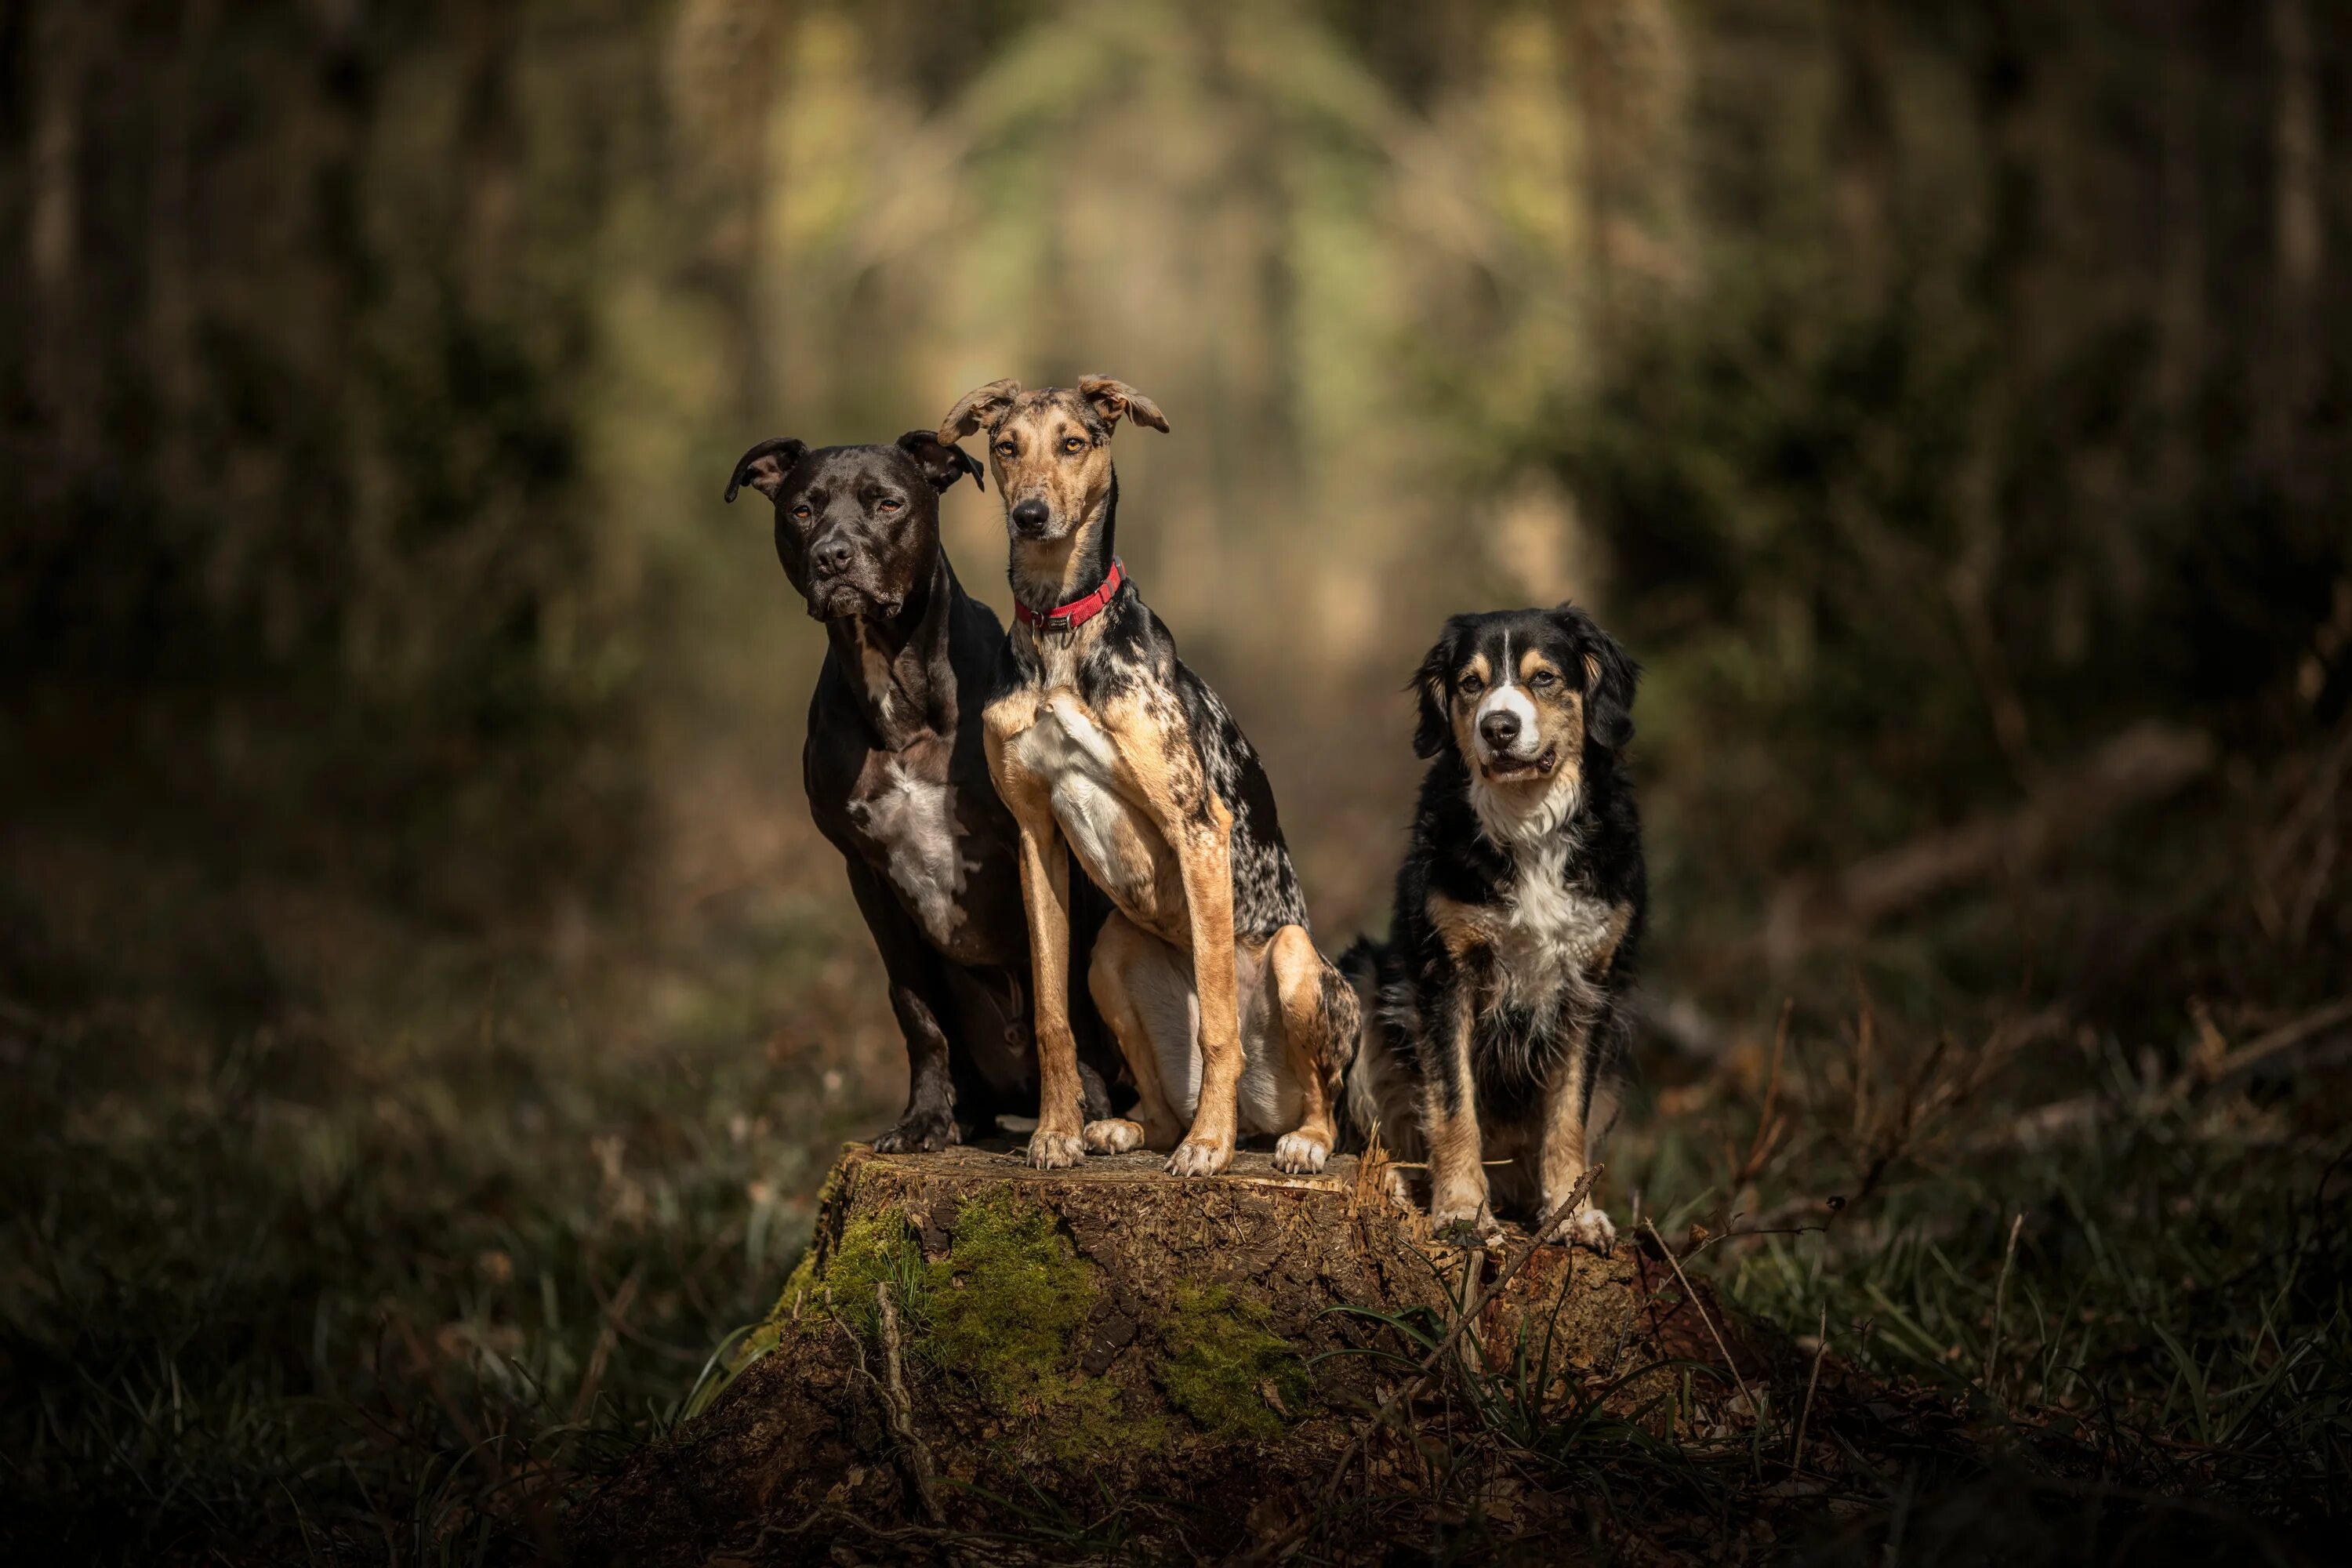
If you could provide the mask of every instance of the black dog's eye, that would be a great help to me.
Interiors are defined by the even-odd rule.
[[[806,504],[794,505],[790,514],[795,519],[802,521],[807,521],[813,515],[812,509]]]
[[[1075,454],[1087,448],[1090,443],[1082,438],[1072,437],[1065,439],[1063,443],[1064,450],[1067,453]]]
[[[1474,697],[1483,690],[1485,684],[1483,679],[1475,674],[1468,674],[1461,678],[1457,688],[1465,697]]]
[[[895,513],[902,509],[903,503],[899,499],[893,497],[885,497],[877,501],[877,510],[884,513]]]

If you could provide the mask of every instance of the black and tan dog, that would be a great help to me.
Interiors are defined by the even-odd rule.
[[[725,500],[748,484],[773,502],[776,552],[812,616],[825,623],[830,647],[811,704],[803,776],[815,824],[845,857],[852,889],[887,969],[891,1004],[909,1052],[910,1094],[901,1120],[874,1141],[880,1152],[938,1150],[992,1127],[998,1110],[1029,1113],[1039,1086],[1015,827],[988,776],[982,731],[983,703],[1005,637],[994,613],[962,591],[939,539],[938,497],[966,475],[981,483],[979,464],[924,429],[896,443],[811,448],[797,439],[763,440],[736,463]],[[1090,1015],[1080,1017],[1086,1059],[1063,1068],[1094,1117],[1110,1114],[1098,1032]],[[1100,918],[1099,910],[1078,920],[1082,942]],[[1055,1014],[1066,1035],[1067,1008],[1057,997]]]
[[[991,773],[1017,822],[1034,974],[1043,1100],[1028,1157],[1041,1168],[1073,1165],[1084,1151],[1171,1150],[1170,1171],[1202,1175],[1225,1169],[1240,1134],[1277,1134],[1274,1163],[1286,1171],[1320,1170],[1334,1142],[1334,1099],[1358,1029],[1356,995],[1312,944],[1306,909],[1260,761],[1221,700],[1179,659],[1173,638],[1127,579],[1112,548],[1118,490],[1109,442],[1121,416],[1165,432],[1167,422],[1151,400],[1118,381],[1088,375],[1074,390],[996,382],[963,396],[940,425],[943,442],[984,430],[1011,538],[1010,576],[1019,612],[988,706],[985,731]],[[1089,1117],[1083,1105],[1068,1024],[1055,1010],[1070,962],[1065,844],[1118,910],[1105,923],[1087,970],[1089,989],[1138,1085],[1141,1122]]]
[[[1549,1215],[1570,1196],[1613,1119],[1630,1032],[1628,998],[1645,915],[1646,884],[1638,813],[1620,753],[1630,740],[1637,667],[1584,611],[1569,606],[1453,617],[1418,672],[1417,754],[1435,759],[1424,776],[1387,942],[1359,942],[1341,961],[1366,1000],[1367,1027],[1346,1090],[1349,1122],[1360,1135],[1375,1124],[1400,1159],[1429,1163],[1432,1220],[1442,1230],[1488,1232],[1492,1224],[1486,1162],[1496,1162],[1500,1195]],[[1570,1223],[1567,1238],[1605,1251],[1615,1237],[1607,1215],[1588,1202]]]

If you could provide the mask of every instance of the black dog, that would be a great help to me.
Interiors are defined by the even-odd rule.
[[[747,483],[774,502],[775,547],[787,574],[831,644],[812,703],[803,761],[805,788],[817,826],[845,856],[852,889],[888,974],[891,1004],[909,1051],[910,1091],[903,1117],[874,1141],[878,1151],[933,1151],[991,1130],[998,1111],[1034,1112],[1038,1081],[1015,826],[990,781],[981,736],[984,700],[1005,638],[995,614],[962,591],[939,540],[938,497],[965,475],[981,483],[980,465],[926,429],[887,445],[809,448],[796,438],[761,441],[737,462],[725,500]],[[1105,1078],[1094,1060],[1084,1059],[1079,1075],[1090,1116],[1110,1114]],[[1079,1035],[1090,1058],[1104,1052],[1098,1023],[1087,1008]],[[1073,920],[1075,935],[1091,936],[1094,923]]]
[[[1435,760],[1424,777],[1387,943],[1360,941],[1341,961],[1367,1004],[1364,1038],[1347,1087],[1349,1119],[1360,1137],[1375,1126],[1402,1159],[1429,1162],[1433,1221],[1442,1229],[1491,1230],[1486,1160],[1495,1160],[1507,1200],[1538,1200],[1546,1217],[1569,1197],[1613,1119],[1630,1035],[1628,999],[1647,904],[1638,811],[1620,755],[1630,738],[1637,667],[1584,611],[1569,606],[1453,617],[1418,672],[1417,754]],[[1569,1238],[1605,1252],[1615,1237],[1609,1217],[1588,1202],[1570,1223]]]

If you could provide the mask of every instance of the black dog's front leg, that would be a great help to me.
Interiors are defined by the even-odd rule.
[[[871,868],[853,859],[847,869],[856,901],[872,934],[887,975],[891,1005],[908,1052],[910,1080],[907,1107],[897,1123],[876,1137],[874,1146],[878,1152],[934,1152],[959,1142],[950,1044],[940,1021],[944,999],[937,970],[941,960],[932,952],[909,917]]]

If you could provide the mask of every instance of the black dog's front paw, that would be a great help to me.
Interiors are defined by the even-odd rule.
[[[962,1142],[955,1120],[950,1112],[927,1110],[908,1112],[897,1125],[877,1136],[872,1146],[878,1153],[919,1152],[938,1152]]]

